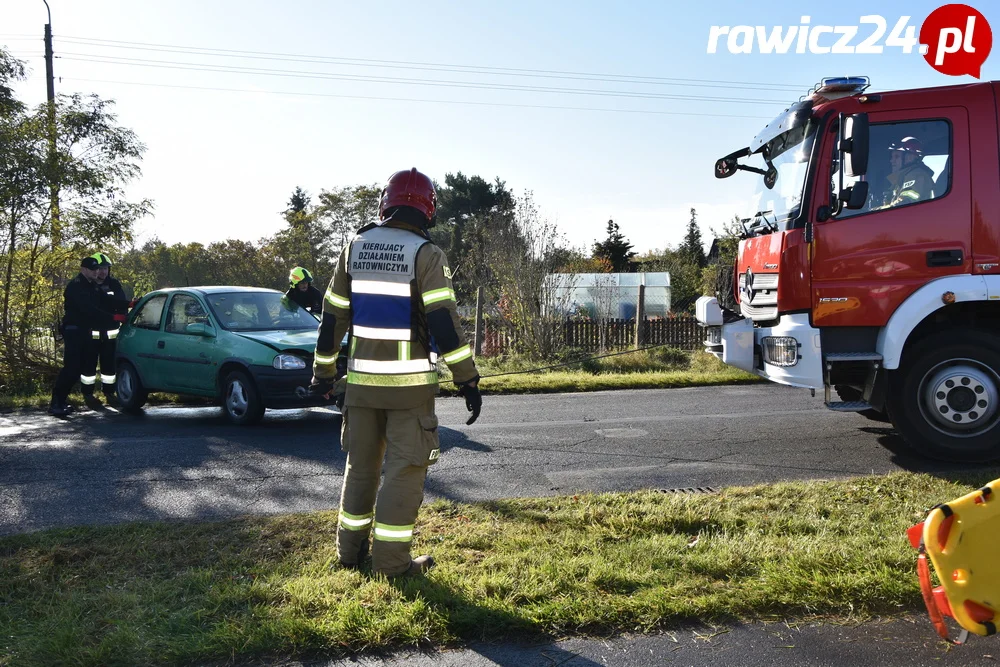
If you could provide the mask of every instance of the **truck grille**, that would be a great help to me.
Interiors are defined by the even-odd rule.
[[[772,320],[778,318],[778,308],[777,293],[779,276],[775,273],[763,274],[753,274],[749,269],[745,272],[740,274],[739,279],[740,309],[743,316],[756,321]],[[746,287],[750,281],[750,288]]]

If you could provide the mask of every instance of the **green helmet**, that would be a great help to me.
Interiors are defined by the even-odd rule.
[[[89,256],[96,261],[98,266],[102,266],[111,267],[112,263],[108,256],[101,252],[97,252]]]
[[[290,271],[289,278],[290,287],[296,287],[300,282],[304,281],[309,284],[313,281],[313,277],[309,271],[303,267],[297,266]]]

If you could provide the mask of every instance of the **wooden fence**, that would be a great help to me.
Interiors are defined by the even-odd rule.
[[[633,347],[636,342],[636,319],[609,319],[604,321],[584,320],[566,320],[563,325],[563,346],[589,351],[599,351],[602,346],[602,330],[604,349],[619,350]],[[639,346],[666,345],[685,350],[701,349],[703,345],[704,331],[693,316],[680,315],[663,319],[644,319]],[[488,324],[484,328],[482,355],[488,357],[503,353],[515,343],[506,332]]]

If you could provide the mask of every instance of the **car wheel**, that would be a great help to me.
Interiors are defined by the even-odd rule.
[[[222,407],[226,417],[231,422],[238,425],[248,425],[258,422],[263,416],[265,409],[255,384],[245,371],[233,371],[226,376],[223,385]]]
[[[132,364],[127,362],[120,362],[117,371],[116,390],[120,408],[127,412],[139,412],[148,400],[148,392],[143,386],[136,370]]]
[[[905,353],[899,369],[890,373],[887,397],[893,424],[907,442],[920,454],[943,460],[965,462],[987,462],[1000,458],[1000,337],[981,331],[951,330],[932,335],[918,343]]]

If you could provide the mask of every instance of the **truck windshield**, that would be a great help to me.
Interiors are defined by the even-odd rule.
[[[757,177],[748,213],[751,217],[758,211],[769,211],[767,218],[778,225],[779,229],[784,230],[788,229],[790,223],[799,215],[809,167],[809,161],[818,124],[813,121],[780,135],[768,143],[762,151],[756,154],[749,164],[767,170],[767,157],[778,175],[771,187],[768,187],[763,176]]]

